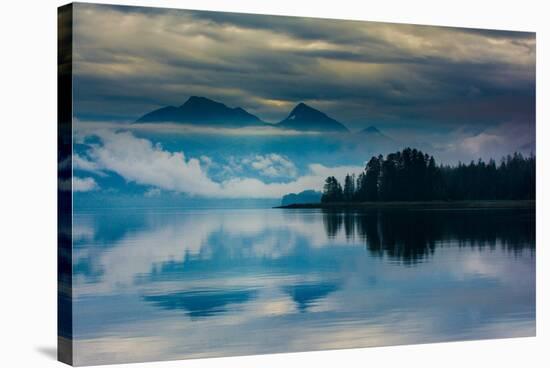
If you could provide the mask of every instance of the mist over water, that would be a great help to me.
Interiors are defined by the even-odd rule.
[[[95,210],[74,216],[74,331],[76,364],[91,364],[327,349],[535,335],[535,210],[406,210],[351,212],[261,209],[180,210],[159,208],[146,210]]]

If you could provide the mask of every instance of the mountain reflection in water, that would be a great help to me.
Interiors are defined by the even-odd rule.
[[[76,364],[96,364],[150,360],[343,348],[534,335],[535,329],[535,210],[398,210],[354,212],[267,209],[199,210],[158,209],[138,211],[102,210],[75,214],[73,232],[73,329]]]

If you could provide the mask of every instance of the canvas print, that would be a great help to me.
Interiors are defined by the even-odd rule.
[[[117,363],[535,336],[535,298],[535,80],[536,36],[531,32],[463,28],[76,3],[59,8],[59,125],[59,360],[76,365]]]

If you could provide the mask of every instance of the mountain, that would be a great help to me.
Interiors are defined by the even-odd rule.
[[[322,193],[312,190],[306,190],[297,194],[293,193],[288,194],[283,196],[281,202],[281,206],[285,206],[293,204],[316,203],[320,203],[321,199]]]
[[[328,116],[322,112],[311,107],[303,103],[299,103],[290,113],[287,118],[286,118],[276,125],[276,126],[287,129],[291,129],[301,131],[339,132],[350,132],[343,124]]]
[[[390,137],[381,132],[379,129],[373,126],[370,126],[358,132],[359,135],[370,137],[368,138],[375,141],[386,142],[393,142],[394,140]]]
[[[373,137],[384,138],[390,139],[389,137],[382,133],[379,129],[374,126],[370,126],[366,128],[360,131],[359,130],[359,134],[366,135]]]
[[[378,128],[377,128],[373,126],[370,126],[360,131],[360,133],[370,135],[383,135]]]
[[[216,126],[227,126],[234,127],[255,126],[267,124],[256,116],[251,114],[239,107],[231,108],[222,103],[214,101],[204,97],[192,96],[180,107],[169,106],[158,109],[148,113],[139,118],[135,123],[168,122],[183,123]]]

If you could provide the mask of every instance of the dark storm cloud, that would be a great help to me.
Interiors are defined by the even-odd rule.
[[[465,125],[476,126],[478,130],[513,121],[523,125],[534,125],[535,77],[535,37],[533,33],[406,25],[223,13],[77,4],[75,18],[75,110],[78,117],[100,119],[133,119],[153,109],[167,105],[181,105],[189,95],[201,95],[222,101],[231,106],[240,106],[269,121],[279,121],[299,101],[310,103],[355,129],[373,124],[417,122],[435,126],[461,127]]]
[[[348,20],[344,22],[340,20],[301,17],[261,15],[223,12],[201,11],[191,11],[194,18],[208,20],[216,24],[228,24],[238,27],[267,30],[282,33],[286,33],[294,37],[305,40],[328,39],[341,42],[359,42],[369,41],[373,43],[381,42],[377,37],[369,37],[368,26],[362,21]],[[421,27],[425,29],[430,29],[452,31],[460,33],[468,33],[479,36],[486,37],[506,39],[531,40],[534,33],[514,31],[449,27],[404,25],[380,22],[369,22],[374,25]]]
[[[369,41],[374,44],[380,41],[376,38],[372,38],[359,26],[365,26],[364,22],[350,21],[345,22],[328,19],[324,19],[301,17],[277,16],[233,13],[201,11],[192,12],[194,18],[208,21],[209,23],[219,25],[227,25],[254,30],[261,30],[278,33],[284,33],[296,39],[300,39],[305,41],[320,40],[327,40],[339,42],[350,43]]]

